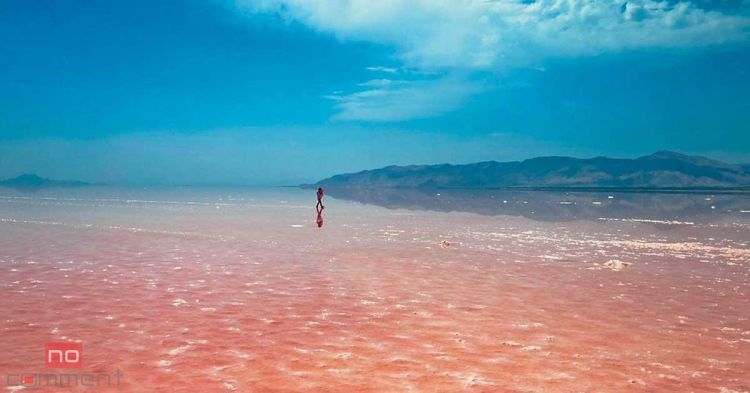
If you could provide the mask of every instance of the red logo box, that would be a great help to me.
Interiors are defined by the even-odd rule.
[[[44,352],[45,354],[45,368],[78,368],[82,367],[83,362],[82,343],[78,342],[49,342],[45,344]]]

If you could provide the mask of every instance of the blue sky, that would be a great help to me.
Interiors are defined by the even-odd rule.
[[[631,157],[665,149],[705,155],[734,162],[750,162],[750,0],[709,1],[481,0],[431,1],[300,0],[62,1],[5,0],[0,9],[0,178],[33,171],[45,176],[122,184],[291,184],[319,179],[336,173],[397,164],[518,160],[540,155],[610,156]]]

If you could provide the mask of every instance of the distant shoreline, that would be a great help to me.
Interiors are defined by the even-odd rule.
[[[679,194],[746,194],[750,195],[750,188],[696,187],[581,187],[531,187],[527,186],[507,187],[401,187],[335,186],[329,186],[330,189],[371,190],[375,191],[384,189],[393,190],[421,190],[450,191],[454,190],[495,191],[524,191],[547,192],[571,192],[594,193],[604,193],[608,192],[619,193],[646,193]],[[297,187],[307,189],[317,188],[318,185],[303,184]]]

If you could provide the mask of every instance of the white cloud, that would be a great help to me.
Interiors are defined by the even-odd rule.
[[[324,32],[331,33],[344,40],[363,40],[396,46],[399,58],[408,66],[425,69],[446,67],[486,69],[518,64],[548,56],[577,56],[633,48],[660,47],[692,47],[747,39],[748,19],[699,8],[687,1],[671,5],[664,1],[647,0],[613,1],[589,0],[539,0],[532,2],[511,0],[240,0],[239,5],[255,11],[275,12]]]
[[[334,101],[339,113],[333,117],[336,120],[399,121],[433,116],[453,110],[460,106],[471,95],[481,90],[479,84],[468,82],[462,78],[446,77],[440,79],[415,81],[379,79],[366,82],[360,85],[368,89],[346,95],[335,95],[326,97]]]
[[[398,69],[396,68],[387,67],[379,66],[374,66],[365,68],[369,71],[376,72],[380,72],[394,74],[398,73]]]
[[[701,8],[690,2],[671,2],[651,0],[539,0],[522,2],[518,0],[236,0],[239,7],[255,12],[276,13],[309,26],[319,31],[332,34],[342,40],[361,40],[392,46],[403,66],[420,72],[443,73],[481,71],[500,71],[516,67],[534,66],[545,58],[590,56],[602,53],[644,48],[675,48],[698,47],[747,40],[750,18],[741,14],[731,15]],[[369,97],[385,94],[376,90],[352,94],[361,103]],[[371,67],[372,71],[392,72],[384,67]],[[339,118],[361,118],[344,114]],[[390,94],[397,100],[404,95]]]
[[[359,86],[373,88],[373,87],[378,88],[380,88],[392,85],[395,81],[388,79],[373,79],[359,84]]]

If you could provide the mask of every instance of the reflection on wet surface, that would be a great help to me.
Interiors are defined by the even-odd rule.
[[[731,218],[750,220],[750,192],[742,193],[738,192],[721,194],[701,193],[656,193],[610,192],[565,192],[485,190],[396,189],[390,188],[376,189],[340,188],[327,191],[334,197],[394,209],[426,210],[441,212],[466,212],[492,216],[499,215],[520,216],[536,220],[551,221],[596,220],[604,218],[617,219],[638,219],[656,221],[697,221],[704,222],[721,221]]]
[[[336,199],[326,200],[325,226],[317,227],[314,192],[283,189],[95,189],[49,190],[30,195],[0,189],[0,332],[0,384],[8,373],[45,372],[41,352],[45,342],[72,340],[84,342],[84,372],[123,372],[122,386],[114,391],[286,392],[290,391],[545,392],[662,392],[684,391],[741,392],[750,390],[750,222],[742,213],[706,214],[709,218],[649,215],[601,214],[592,220],[537,221],[514,215],[485,215],[385,208]],[[724,201],[722,196],[700,196],[718,211],[741,209],[746,200]],[[654,210],[675,213],[699,208],[676,201]],[[473,207],[476,201],[453,199],[456,204]],[[36,387],[34,391],[59,391]]]

